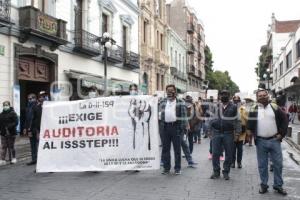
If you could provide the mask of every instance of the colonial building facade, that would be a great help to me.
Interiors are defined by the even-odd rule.
[[[204,50],[205,46],[205,39],[203,26],[193,10],[187,6],[185,0],[174,0],[167,5],[167,10],[168,22],[171,28],[186,42],[187,46],[187,50],[186,52],[187,56],[186,65],[187,63],[188,83],[188,91],[195,91],[199,92],[202,88],[203,82],[205,79],[205,70],[204,66],[205,62]]]
[[[183,93],[187,92],[188,88],[188,81],[186,67],[186,53],[187,49],[186,44],[177,34],[175,31],[170,28],[168,30],[168,53],[170,61],[169,60],[170,66],[170,76],[169,83],[173,84],[176,86],[178,94],[179,93]]]
[[[139,27],[140,55],[141,86],[144,93],[149,94],[153,94],[157,91],[161,91],[164,90],[168,80],[169,80],[168,74],[169,70],[169,58],[167,52],[167,30],[166,9],[165,0],[140,0],[138,2],[140,10]]]
[[[87,92],[91,86],[95,86],[100,94],[104,92],[104,70],[106,65],[108,84],[108,90],[110,94],[126,94],[130,83],[139,83],[138,24],[139,9],[136,2],[129,0],[107,0],[103,1],[93,0],[75,0],[71,1],[59,0],[0,0],[0,61],[1,65],[0,72],[0,101],[10,100],[23,121],[22,112],[27,104],[26,97],[29,93],[37,93],[42,90],[47,91],[51,96],[52,100],[67,100],[87,98]],[[104,32],[108,33],[117,46],[117,50],[108,49],[107,65],[104,64],[103,46],[99,42]]]

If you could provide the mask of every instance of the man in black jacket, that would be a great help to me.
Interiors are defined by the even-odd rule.
[[[241,127],[240,121],[238,117],[237,106],[233,104],[229,101],[230,97],[229,91],[225,90],[220,92],[221,98],[221,102],[218,106],[218,108],[214,114],[214,116],[209,125],[209,129],[212,135],[212,155],[213,173],[210,178],[215,179],[220,177],[220,160],[219,158],[222,153],[222,147],[224,147],[225,153],[225,161],[223,165],[223,176],[225,180],[229,180],[229,176],[230,168],[232,160],[234,141],[234,134],[240,133]]]
[[[247,128],[252,132],[256,146],[257,153],[258,167],[261,181],[261,185],[259,193],[263,194],[268,191],[268,159],[269,154],[273,163],[274,176],[274,180],[273,189],[279,193],[283,195],[287,195],[287,192],[282,188],[283,184],[282,173],[283,163],[282,165],[283,160],[282,155],[281,142],[285,135],[287,130],[288,124],[288,120],[286,115],[279,106],[275,104],[269,103],[269,95],[267,90],[261,89],[256,92],[258,105],[253,106],[250,110],[248,120]]]
[[[28,165],[32,165],[36,164],[37,160],[37,156],[39,140],[40,130],[41,125],[42,109],[43,103],[47,97],[47,94],[43,91],[41,91],[38,95],[38,100],[37,104],[33,107],[32,116],[33,114],[31,126],[32,134],[32,140],[34,140],[34,142],[32,142],[36,145],[32,148],[32,153],[34,156],[32,162],[28,163]]]

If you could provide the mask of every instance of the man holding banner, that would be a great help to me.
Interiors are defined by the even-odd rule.
[[[175,167],[174,167],[176,176],[181,174],[181,141],[182,135],[185,129],[189,129],[187,118],[186,106],[184,101],[176,97],[176,89],[175,85],[167,85],[166,88],[167,98],[163,99],[160,105],[159,111],[161,114],[161,124],[163,132],[162,135],[162,142],[163,146],[162,153],[162,157],[164,170],[163,170],[162,174],[169,174],[171,166],[170,159],[171,161],[170,153],[171,143],[173,143],[173,146],[175,158]]]

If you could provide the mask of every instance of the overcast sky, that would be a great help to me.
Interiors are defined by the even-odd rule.
[[[203,22],[205,30],[206,42],[210,48],[213,54],[214,64],[214,69],[223,71],[227,70],[235,83],[239,86],[241,91],[246,92],[252,92],[257,86],[257,78],[254,70],[260,54],[260,47],[266,43],[266,41],[268,26],[271,22],[271,16],[274,11],[277,20],[285,20],[300,19],[300,0],[188,0],[189,4],[196,10],[198,16]]]

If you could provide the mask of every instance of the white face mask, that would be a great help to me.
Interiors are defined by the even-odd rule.
[[[89,92],[88,96],[89,94],[89,98],[95,98],[96,96],[96,92]]]
[[[131,90],[130,93],[130,95],[138,95],[138,92],[135,90]]]

